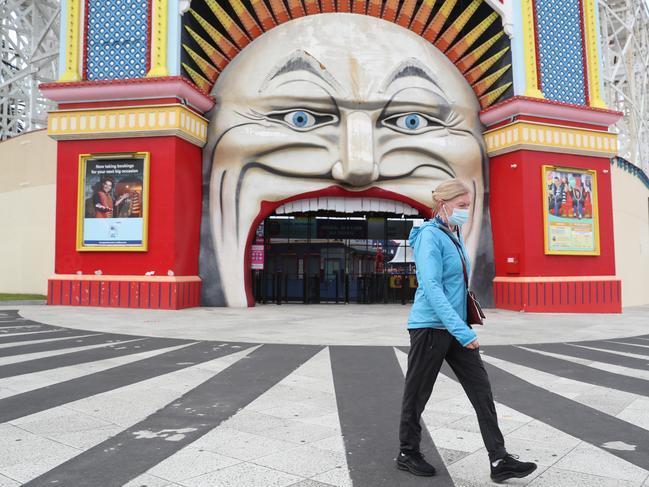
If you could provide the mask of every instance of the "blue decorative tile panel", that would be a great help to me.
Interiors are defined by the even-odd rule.
[[[88,80],[122,79],[144,77],[146,73],[148,42],[148,30],[149,0],[88,0],[88,23],[86,39],[87,45],[87,62],[86,67]]]
[[[547,99],[582,105],[586,104],[584,63],[582,53],[582,32],[580,18],[579,0],[536,0],[541,74],[541,85],[542,91]]]

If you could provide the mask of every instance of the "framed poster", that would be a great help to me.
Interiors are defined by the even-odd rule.
[[[79,157],[78,199],[77,220],[77,251],[147,251],[148,222],[149,164],[150,157],[148,152],[133,153],[83,154]]]
[[[545,165],[542,169],[544,207],[544,228],[545,254],[560,255],[600,255],[597,180],[595,170],[568,168]]]

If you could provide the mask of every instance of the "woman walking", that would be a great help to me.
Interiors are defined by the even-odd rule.
[[[479,353],[479,345],[476,334],[467,323],[467,292],[464,275],[470,275],[470,265],[459,228],[468,220],[471,199],[468,187],[457,178],[441,183],[433,193],[433,219],[411,231],[409,241],[414,251],[418,284],[415,300],[408,319],[410,346],[400,422],[400,453],[397,459],[398,468],[422,476],[433,476],[436,469],[424,459],[420,452],[421,431],[420,418],[431,393],[442,363],[446,360],[456,375],[476,412],[482,437],[489,455],[492,480],[500,482],[510,478],[523,478],[538,468],[535,463],[521,462],[506,452],[503,436],[499,428],[490,383]]]

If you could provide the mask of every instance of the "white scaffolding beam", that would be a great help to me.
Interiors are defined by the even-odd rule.
[[[37,86],[42,82],[56,81],[58,69],[60,5],[58,0],[0,0],[0,141],[24,132],[46,127],[47,123],[47,111],[55,105],[43,97]]]
[[[649,173],[649,0],[600,0],[600,19],[605,100],[610,108],[623,112],[624,116],[615,128],[619,134],[619,149],[618,154]]]

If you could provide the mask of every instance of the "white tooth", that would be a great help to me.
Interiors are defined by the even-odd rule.
[[[346,212],[350,213],[363,211],[362,210],[362,198],[349,198],[345,200],[346,208]]]
[[[380,211],[383,212],[393,212],[394,210],[394,205],[392,201],[388,200],[381,199],[380,201],[379,199]]]
[[[345,212],[345,199],[343,198],[336,198],[335,201],[335,205],[336,211]]]
[[[317,198],[313,198],[308,200],[308,209],[311,211],[317,211],[318,209],[318,202]]]
[[[321,208],[324,210],[334,210],[335,208],[335,200],[336,198],[331,197],[327,197],[324,201],[324,206]]]
[[[371,199],[371,211],[380,211],[380,201],[377,199]]]
[[[370,199],[366,198],[362,198],[361,201],[362,207],[362,211],[368,211],[372,208],[371,207]]]
[[[404,204],[401,202],[395,201],[395,208],[394,212],[398,215],[403,214],[404,210]]]
[[[287,205],[280,205],[275,211],[275,213],[279,215],[280,214],[285,214],[285,206]]]
[[[417,215],[419,214],[418,210],[413,207],[407,205],[406,208],[406,210],[409,212],[406,214],[411,215]]]

